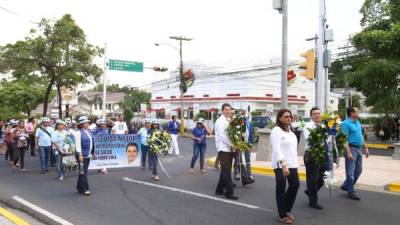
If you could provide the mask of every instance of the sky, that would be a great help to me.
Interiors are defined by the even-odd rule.
[[[42,18],[58,19],[68,12],[84,31],[89,43],[103,47],[107,43],[107,58],[144,62],[144,67],[163,66],[170,68],[168,72],[155,72],[146,68],[144,73],[132,73],[108,71],[107,75],[110,83],[117,83],[121,85],[141,86],[170,76],[170,72],[179,66],[179,55],[177,51],[168,45],[179,46],[176,41],[169,39],[170,36],[185,36],[194,39],[189,42],[185,42],[183,48],[184,63],[199,63],[212,66],[227,65],[239,68],[257,62],[268,62],[281,58],[281,27],[282,15],[272,8],[272,0],[111,0],[0,0],[0,6],[16,14],[0,9],[0,46],[25,38],[30,29],[37,26],[32,22],[38,21]],[[305,42],[306,38],[313,37],[318,27],[318,0],[288,0],[289,28],[288,48],[289,58],[293,60],[301,60],[299,54],[314,46],[314,42]],[[349,36],[361,30],[360,23],[361,16],[358,12],[365,0],[326,0],[327,8],[327,20],[330,28],[334,30],[335,42],[331,43],[332,48],[343,43]],[[156,47],[154,42],[167,43]],[[101,65],[103,59],[96,59],[96,63]]]

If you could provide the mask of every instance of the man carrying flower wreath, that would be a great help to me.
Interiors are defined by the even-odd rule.
[[[326,169],[323,163],[317,162],[311,155],[309,151],[310,149],[309,140],[310,130],[314,129],[321,124],[322,120],[320,109],[314,106],[310,111],[311,121],[305,124],[305,128],[303,132],[305,143],[305,148],[304,161],[306,169],[306,178],[307,188],[305,192],[309,199],[309,207],[316,209],[323,209],[323,207],[319,205],[318,200],[318,192],[324,184],[324,173]]]
[[[221,169],[220,174],[219,181],[217,185],[215,195],[225,195],[226,198],[233,200],[237,200],[240,199],[236,196],[234,194],[232,183],[231,173],[233,156],[231,149],[232,144],[227,134],[227,129],[229,125],[230,119],[229,117],[231,112],[231,106],[225,102],[222,106],[222,114],[217,120],[215,124],[215,136],[216,148],[218,152],[218,157],[220,161]]]

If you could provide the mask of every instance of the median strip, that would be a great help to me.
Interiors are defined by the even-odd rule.
[[[272,167],[268,167],[253,165],[251,165],[251,169],[252,173],[262,175],[271,176],[275,176],[274,171]],[[303,181],[307,180],[306,179],[306,173],[303,171],[298,171],[299,179]],[[208,161],[209,166],[213,166],[214,168],[216,157],[211,157],[213,158],[209,158]]]
[[[392,192],[396,192],[400,193],[400,183],[391,183],[387,185],[387,190]]]
[[[21,218],[9,211],[4,208],[0,207],[0,215],[1,215],[7,219],[11,222],[17,225],[29,225],[29,223],[25,221],[25,220]]]

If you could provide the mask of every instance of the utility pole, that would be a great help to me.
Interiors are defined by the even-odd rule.
[[[103,76],[103,93],[102,110],[102,118],[105,119],[106,117],[106,102],[107,82],[106,73],[107,75],[107,58],[106,51],[107,45],[105,42],[104,49],[104,59]]]
[[[287,72],[288,74],[287,64],[288,58],[287,60],[288,50],[288,0],[273,0],[273,8],[279,11],[282,15],[282,53],[281,74],[281,108],[287,108],[288,106],[287,85],[288,81],[287,80]]]
[[[318,66],[317,89],[317,93],[316,97],[317,107],[319,107],[323,113],[324,111],[325,113],[325,102],[324,104],[325,96],[324,88],[325,86],[325,72],[323,62],[324,56],[325,28],[326,19],[325,14],[325,0],[319,0],[319,8],[320,6],[318,21],[319,21],[318,26],[318,36],[319,38],[317,39],[318,43]]]
[[[187,88],[184,78],[183,73],[183,56],[182,51],[183,41],[189,41],[193,40],[193,39],[180,36],[172,36],[169,38],[175,40],[179,41],[179,45],[180,65],[179,71],[180,75],[180,91],[181,109],[180,128],[180,134],[183,135],[185,130],[184,123],[184,104],[183,100],[185,92],[186,92]]]

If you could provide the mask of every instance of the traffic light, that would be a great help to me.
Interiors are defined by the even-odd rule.
[[[160,72],[164,72],[168,70],[168,68],[164,67],[160,67],[156,66],[152,68],[154,69],[152,70]]]
[[[301,62],[299,68],[305,70],[299,74],[306,77],[311,80],[315,79],[314,78],[315,72],[315,54],[313,49],[311,49],[306,52],[301,54],[301,57],[303,57],[307,60],[305,62]]]

